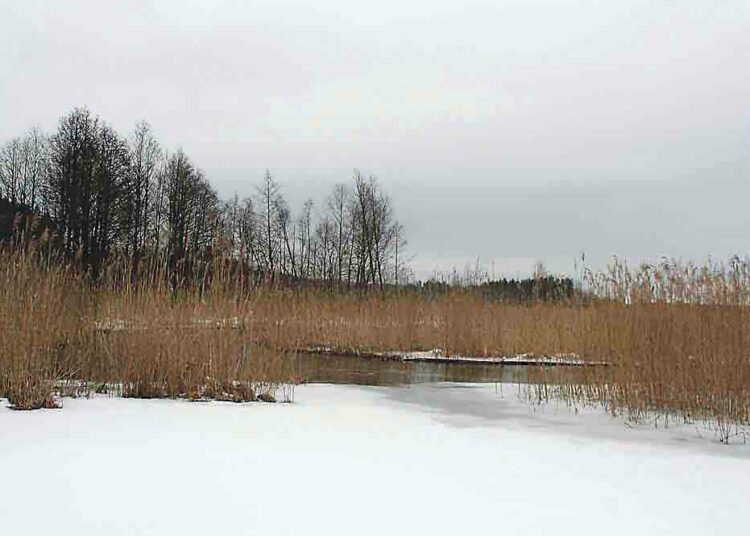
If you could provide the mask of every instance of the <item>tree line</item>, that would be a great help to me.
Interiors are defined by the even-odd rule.
[[[227,257],[266,280],[280,278],[323,281],[332,284],[381,287],[406,281],[410,273],[403,250],[406,244],[403,227],[396,220],[391,199],[375,178],[355,171],[350,182],[336,185],[325,201],[317,208],[311,199],[294,215],[273,175],[267,171],[252,195],[221,200],[204,173],[183,150],[168,151],[161,145],[148,124],[140,121],[128,136],[123,136],[86,108],[78,108],[61,118],[55,131],[48,134],[37,128],[0,146],[0,200],[51,222],[62,251],[71,258],[79,258],[95,269],[114,253],[121,254],[137,263],[140,258],[164,258],[170,267],[188,267],[220,256]]]

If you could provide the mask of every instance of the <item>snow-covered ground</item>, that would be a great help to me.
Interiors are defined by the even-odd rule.
[[[673,535],[742,534],[750,527],[750,445],[720,446],[711,433],[692,426],[631,428],[597,410],[575,414],[552,405],[537,409],[517,401],[513,387],[505,386],[502,396],[493,385],[437,384],[395,388],[312,385],[298,387],[294,404],[243,404],[104,398],[65,401],[64,409],[22,413],[0,408],[0,531],[15,535],[233,535],[320,534],[325,535],[476,534]]]

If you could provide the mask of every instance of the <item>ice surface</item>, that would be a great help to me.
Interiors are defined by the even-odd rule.
[[[560,406],[533,407],[518,401],[512,387],[479,386],[437,384],[397,388],[312,385],[298,387],[294,404],[244,404],[104,398],[66,400],[64,409],[22,413],[0,408],[0,526],[3,534],[150,535],[246,535],[315,534],[329,535],[474,534],[674,535],[741,534],[748,525],[747,508],[750,502],[750,445],[720,446],[711,433],[692,426],[628,428],[623,421],[589,409],[577,415]]]

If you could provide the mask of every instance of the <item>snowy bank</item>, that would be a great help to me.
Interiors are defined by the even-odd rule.
[[[570,366],[574,367],[591,366],[609,366],[608,362],[581,359],[577,354],[564,354],[538,355],[527,353],[510,356],[475,356],[447,355],[442,349],[436,349],[425,351],[396,351],[374,352],[351,350],[343,350],[324,346],[303,348],[302,353],[321,355],[346,356],[402,361],[406,361],[492,365],[543,366]]]
[[[308,385],[298,387],[295,404],[243,404],[104,398],[66,400],[63,411],[14,412],[0,407],[0,517],[4,534],[149,535],[275,535],[285,534],[364,535],[500,533],[509,534],[635,535],[740,533],[748,524],[750,445],[720,446],[708,433],[691,426],[628,429],[622,421],[590,409],[576,414],[554,405],[536,408],[517,401],[513,386],[497,393],[495,385],[436,384],[399,388]]]

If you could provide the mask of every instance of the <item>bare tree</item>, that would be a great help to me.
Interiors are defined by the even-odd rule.
[[[20,138],[15,138],[0,148],[0,196],[7,199],[14,204],[18,203],[18,194],[21,171],[20,172],[21,154],[21,142]]]
[[[404,228],[397,220],[392,227],[393,233],[394,258],[393,267],[394,276],[393,279],[395,285],[397,286],[402,282],[408,281],[410,274],[408,266],[404,259],[404,249],[407,244],[407,242],[404,236]]]
[[[57,131],[51,137],[49,143],[49,165],[43,192],[45,206],[62,232],[65,249],[69,254],[80,253],[84,259],[101,259],[118,243],[123,227],[123,202],[127,192],[126,186],[129,172],[129,155],[126,144],[111,128],[103,123],[86,109],[77,109],[61,119]]]
[[[299,276],[305,278],[311,277],[312,257],[312,252],[314,248],[312,223],[313,209],[314,205],[312,199],[307,199],[304,204],[302,211],[297,224],[297,240],[299,243],[299,253],[298,266]]]
[[[317,225],[315,230],[314,241],[315,245],[313,254],[315,275],[314,275],[327,282],[332,286],[334,282],[340,281],[340,277],[338,269],[338,264],[336,260],[337,249],[336,234],[336,227],[333,221],[326,215]]]
[[[193,193],[194,201],[189,230],[190,238],[190,253],[197,258],[207,252],[213,245],[216,238],[220,216],[219,201],[217,193],[212,188],[201,170],[195,170],[193,181],[194,187]]]
[[[104,258],[113,247],[120,245],[127,234],[127,210],[128,184],[130,177],[130,154],[126,142],[109,125],[101,125],[98,134],[97,146],[98,150],[94,189],[91,234],[91,253],[98,259]]]
[[[276,241],[279,245],[280,251],[278,267],[280,272],[287,275],[297,276],[296,253],[296,244],[294,240],[295,231],[292,227],[292,223],[291,212],[287,202],[281,195],[277,195],[275,202],[275,217],[274,228],[277,236]]]
[[[349,202],[349,190],[345,184],[337,184],[327,202],[327,209],[335,229],[335,251],[336,277],[339,281],[343,280],[343,269],[348,250],[349,237],[352,232],[347,215],[347,206]]]
[[[157,194],[157,177],[162,154],[160,147],[148,124],[142,121],[137,124],[129,140],[129,146],[131,157],[131,172],[128,184],[127,201],[128,227],[126,251],[136,255],[147,247],[149,240],[155,238],[149,231],[153,219]]]
[[[39,128],[33,127],[22,137],[13,139],[0,148],[0,197],[4,197],[13,203],[24,205],[34,210],[38,209],[41,201],[41,187],[48,160],[47,144],[45,136]]]
[[[258,217],[255,211],[252,199],[248,197],[243,199],[239,209],[238,222],[239,240],[241,256],[249,266],[257,267],[259,264],[259,257],[258,253],[259,245],[259,224]]]
[[[239,236],[240,232],[239,228],[240,208],[240,203],[238,195],[236,193],[228,200],[221,202],[220,207],[220,225],[219,223],[220,232],[223,243],[223,250],[227,252],[230,256],[235,257],[239,255],[240,241]]]
[[[354,178],[354,193],[349,202],[348,212],[352,231],[350,261],[355,267],[356,284],[377,284],[381,289],[388,280],[388,267],[391,262],[394,247],[395,225],[390,197],[382,191],[376,178],[371,176],[367,178],[355,171]]]
[[[280,196],[279,191],[279,186],[267,170],[262,183],[258,188],[256,194],[259,222],[262,226],[262,251],[261,255],[262,263],[262,268],[266,271],[273,273],[278,269],[277,260],[279,256],[279,243],[277,229],[279,201]]]
[[[194,167],[183,151],[179,150],[168,158],[164,172],[164,180],[165,226],[169,256],[172,263],[187,257],[191,223],[190,221],[197,202]]]

